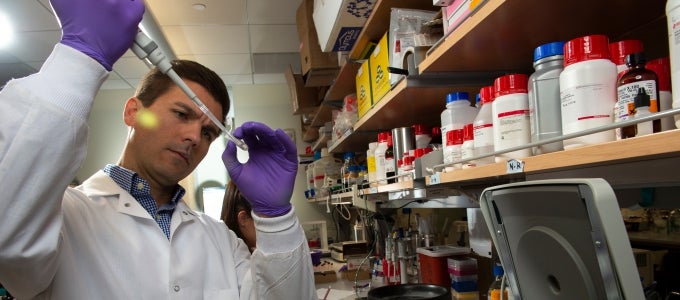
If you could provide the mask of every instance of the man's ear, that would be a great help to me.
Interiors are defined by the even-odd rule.
[[[137,114],[143,106],[139,100],[135,97],[130,97],[126,102],[124,108],[123,117],[125,125],[132,127],[136,125],[137,119]]]

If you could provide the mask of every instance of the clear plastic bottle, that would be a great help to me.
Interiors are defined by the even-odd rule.
[[[646,97],[647,110],[651,113],[658,112],[658,78],[655,72],[645,68],[646,62],[645,55],[641,52],[626,55],[626,62],[628,69],[622,73],[619,77],[617,85],[617,92],[618,96],[614,111],[615,122],[620,122],[632,117],[634,113],[639,117],[641,112],[635,112],[638,104],[634,101],[644,101],[641,97]],[[635,136],[633,128],[637,127],[637,132],[659,132],[661,127],[661,121],[659,119],[625,128],[616,129],[617,139],[620,139]],[[640,96],[642,91],[645,96]],[[625,134],[622,131],[627,130]],[[645,129],[649,126],[649,130]]]
[[[616,90],[616,81],[617,77],[616,66],[610,59],[607,36],[601,35],[592,35],[573,39],[565,43],[564,50],[564,69],[560,74],[560,90],[562,131],[563,135],[579,132],[596,127],[607,125],[613,123],[612,108],[617,99]],[[563,145],[565,149],[614,141],[615,137],[614,130],[608,130],[575,138],[564,140]]]
[[[533,64],[535,71],[529,77],[528,91],[530,122],[531,142],[538,142],[538,141],[556,137],[562,135],[561,122],[561,110],[559,80],[559,76],[563,68],[563,50],[564,42],[559,41],[541,45],[534,50],[534,60]],[[534,155],[553,152],[563,150],[563,146],[561,141],[557,142],[533,147],[532,151]]]
[[[501,298],[502,279],[504,275],[504,271],[502,266],[497,264],[493,269],[494,280],[492,282],[489,287],[488,294],[488,300],[500,300]],[[503,294],[503,299],[508,299],[508,291],[506,288]]]
[[[455,92],[447,95],[446,100],[446,108],[441,114],[441,128],[442,144],[444,147],[443,159],[444,163],[449,163],[460,160],[461,154],[462,139],[463,135],[462,131],[464,125],[472,122],[477,114],[477,109],[471,105],[468,92]],[[454,135],[460,138],[460,144],[455,143],[455,145],[448,141],[448,131],[460,131]],[[456,164],[453,168],[458,169],[461,168],[460,164]]]
[[[527,92],[528,76],[524,74],[509,74],[497,78],[494,82],[494,92],[496,97],[492,104],[494,139],[494,151],[501,151],[510,148],[528,144],[531,139],[528,96]],[[523,149],[496,155],[495,162],[502,162],[511,159],[521,159],[532,155],[532,150],[528,148]]]
[[[376,171],[376,176],[377,186],[387,184],[386,176],[387,178],[386,169],[386,158],[385,153],[388,147],[387,139],[389,132],[380,132],[378,135],[378,143],[377,147],[375,151]]]
[[[493,122],[492,103],[494,100],[494,95],[493,86],[485,86],[480,89],[481,108],[473,121],[473,130],[474,142],[475,156],[489,154],[494,152]],[[495,160],[493,156],[477,159],[475,162],[477,166],[495,163]]]
[[[356,179],[358,175],[358,170],[355,169],[354,166],[358,166],[355,157],[356,156],[354,152],[345,152],[343,158],[343,163],[341,171],[343,188],[346,189],[352,185],[356,183]],[[351,173],[354,169],[354,174]]]
[[[461,148],[461,159],[464,160],[471,158],[475,156],[474,141],[473,125],[472,122],[467,124],[463,128],[463,142]],[[475,167],[475,161],[471,160],[462,163],[462,169],[465,169]]]

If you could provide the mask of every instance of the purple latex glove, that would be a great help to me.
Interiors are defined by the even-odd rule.
[[[230,140],[222,155],[222,159],[232,180],[239,189],[242,195],[250,202],[252,209],[256,214],[271,217],[284,215],[291,210],[290,198],[291,198],[298,166],[296,146],[287,134],[280,129],[274,131],[262,123],[254,122],[247,122],[233,132],[234,137],[244,140],[248,147],[249,159],[244,165],[237,160],[236,151],[236,145]]]
[[[143,0],[50,0],[52,6],[62,27],[62,36],[61,43],[71,47],[91,57],[96,60],[110,72],[113,65],[131,46],[138,31],[138,25],[142,19],[145,8]]]

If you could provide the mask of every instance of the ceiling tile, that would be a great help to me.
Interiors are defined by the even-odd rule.
[[[252,73],[251,59],[249,54],[224,54],[222,55],[200,55],[180,56],[180,58],[193,60],[198,62],[213,70],[220,75],[235,75],[248,74]]]
[[[299,39],[296,25],[250,25],[250,32],[252,40],[252,51],[255,53],[267,53],[290,52],[298,52],[299,46]]]
[[[271,84],[286,83],[286,81],[285,77],[283,73],[274,73],[270,74],[254,74],[254,84]]]
[[[297,8],[298,8],[302,0],[278,1],[265,1],[258,0],[254,1],[248,1],[247,5],[248,15],[248,20],[250,25],[261,24],[295,25]]]
[[[248,85],[253,84],[253,82],[252,75],[248,74],[249,75],[221,75],[220,77],[222,78],[226,85]]]
[[[142,78],[149,70],[149,68],[143,61],[136,57],[123,57],[114,64],[113,68],[121,77],[125,79],[130,78]]]
[[[294,72],[292,73],[300,73],[301,66],[300,65],[300,58],[299,53],[257,53],[253,54],[254,68],[254,73],[264,74],[269,73],[284,73],[291,65]]]
[[[164,26],[189,25],[197,25],[214,24],[223,25],[246,24],[246,15],[245,0],[147,0],[147,4],[151,9],[159,25]],[[198,3],[206,5],[206,10],[196,10],[191,7]],[[269,1],[260,1],[263,2],[271,2]]]
[[[192,54],[211,54],[234,53],[249,53],[247,26],[213,25],[205,26],[167,26],[163,28],[164,33],[169,43],[177,56]]]
[[[15,45],[7,49],[8,52],[23,61],[44,61],[49,55],[54,47],[54,45],[60,41],[61,37],[61,31],[43,31],[39,32],[26,32],[17,36]]]
[[[55,16],[54,16],[47,0],[40,1],[30,1],[24,0],[18,1],[0,1],[0,11],[5,11],[7,16],[12,23],[16,32],[38,31],[49,30],[60,30],[59,24]]]

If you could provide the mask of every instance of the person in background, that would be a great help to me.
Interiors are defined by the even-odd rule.
[[[0,282],[18,299],[316,299],[311,262],[305,236],[290,200],[297,171],[297,156],[294,144],[282,130],[273,130],[261,123],[246,122],[232,133],[248,145],[248,160],[243,164],[236,159],[236,145],[230,141],[221,156],[230,178],[252,206],[254,224],[258,237],[256,250],[252,254],[243,242],[221,222],[191,210],[183,200],[184,190],[177,182],[190,174],[207,153],[211,143],[221,132],[170,79],[155,68],[143,79],[134,95],[126,101],[123,110],[123,121],[129,129],[125,146],[117,164],[109,164],[74,189],[68,186],[86,156],[88,130],[87,123],[95,96],[115,63],[131,46],[145,9],[143,0],[50,0],[51,5],[62,27],[62,37],[38,73],[9,81],[0,93],[0,215]],[[218,119],[222,119],[230,106],[226,87],[217,74],[196,62],[179,60],[172,62],[173,68]]]
[[[230,181],[226,187],[220,219],[226,224],[229,229],[233,231],[236,235],[246,243],[251,252],[255,249],[256,241],[256,232],[253,219],[251,215],[251,211],[252,209],[249,203],[240,192],[234,183]]]

